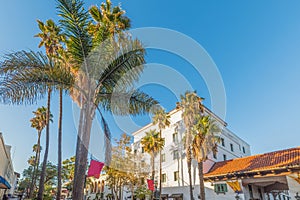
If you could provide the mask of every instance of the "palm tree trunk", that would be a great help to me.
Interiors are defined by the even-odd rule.
[[[153,181],[154,183],[155,171],[155,155],[153,151],[151,156],[152,162],[152,174],[151,178]],[[154,197],[154,191],[152,191],[151,198],[152,200]]]
[[[39,166],[39,159],[40,145],[40,141],[41,131],[38,131],[38,139],[37,143],[38,147],[36,148],[38,148],[36,152],[34,164],[35,164],[34,167],[32,176],[32,180],[30,185],[30,189],[29,198],[32,198],[34,189],[35,188],[37,173],[38,170],[37,170]]]
[[[58,174],[57,181],[58,179],[57,187],[57,191],[56,200],[60,200],[61,198],[61,190],[62,186],[61,177],[62,171],[61,173],[62,167],[62,117],[63,107],[62,103],[63,97],[63,91],[61,88],[59,91],[59,113],[58,130],[58,167],[57,165]]]
[[[187,165],[188,169],[189,183],[190,196],[190,200],[194,200],[193,195],[192,178],[191,168],[192,158],[190,144],[191,146],[191,141],[190,137],[191,137],[190,133],[189,126],[185,127],[187,128],[186,133],[187,134],[186,137],[186,151]]]
[[[190,148],[188,148],[187,153],[187,165],[188,169],[189,183],[190,196],[190,200],[193,200],[193,193],[192,180],[191,165],[191,160],[192,160],[191,156],[191,152]]]
[[[34,163],[34,167],[32,172],[32,176],[31,180],[29,193],[28,197],[31,198],[32,198],[33,194],[34,186],[34,182],[36,174],[37,157],[37,151],[36,154]]]
[[[50,87],[48,89],[47,109],[47,117],[46,134],[46,145],[45,150],[44,157],[41,174],[40,177],[39,187],[37,200],[41,200],[43,199],[44,185],[45,178],[46,174],[46,169],[48,157],[50,133],[50,113],[51,93],[52,91]]]
[[[199,178],[200,194],[200,198],[201,200],[205,200],[205,189],[204,185],[203,172],[203,162],[201,161],[202,162],[198,162]]]
[[[77,144],[76,150],[75,171],[73,187],[73,192],[72,199],[75,200],[82,200],[84,196],[84,189],[85,177],[87,166],[87,160],[89,144],[92,122],[95,110],[95,106],[92,103],[88,102],[83,105],[83,106],[81,110],[80,118],[80,122],[78,131]]]
[[[162,153],[160,149],[159,156],[159,200],[161,196],[162,186]],[[161,133],[162,131],[160,130],[160,137],[159,135],[160,139],[162,137],[162,133]]]

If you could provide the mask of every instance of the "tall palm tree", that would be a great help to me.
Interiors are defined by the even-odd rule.
[[[76,152],[75,175],[73,187],[77,189],[73,191],[73,199],[82,199],[85,179],[85,173],[87,165],[87,157],[92,123],[96,110],[98,110],[106,138],[105,138],[107,144],[110,140],[110,135],[108,125],[103,117],[102,112],[107,111],[120,115],[137,114],[149,112],[150,108],[157,103],[154,99],[140,91],[130,92],[128,90],[138,78],[143,70],[144,58],[144,50],[141,44],[138,40],[132,40],[129,36],[115,37],[115,32],[108,33],[107,22],[100,19],[100,22],[92,22],[89,13],[84,9],[82,0],[58,0],[58,11],[61,18],[60,22],[64,32],[67,36],[67,49],[71,56],[72,60],[72,70],[76,78],[75,84],[76,88],[70,92],[72,99],[77,103],[80,108],[80,112]],[[106,165],[110,164],[110,145],[106,145]],[[91,24],[97,25],[104,34],[97,34],[99,30],[96,28],[91,31]],[[116,7],[107,6],[107,10],[120,10],[120,8]],[[95,9],[97,14],[101,13],[103,17],[104,11]],[[120,85],[124,86],[120,90],[114,90]],[[121,30],[125,29],[121,27]]]
[[[61,28],[58,26],[50,19],[44,23],[38,20],[38,25],[41,32],[36,35],[36,37],[40,37],[41,41],[39,47],[45,46],[47,57],[56,63],[55,67],[66,67],[66,61],[63,56],[64,54],[63,44],[65,41],[65,35],[61,33]],[[58,184],[57,185],[57,192],[56,199],[59,200],[61,199],[62,175],[62,125],[63,103],[63,89],[62,85],[58,85],[59,95],[59,106],[58,129],[58,150],[57,179]],[[42,187],[40,193],[43,193]]]
[[[217,149],[217,144],[219,141],[219,137],[216,135],[221,132],[220,131],[219,127],[217,126],[216,121],[210,118],[210,116],[204,116],[199,114],[196,120],[197,122],[194,127],[194,138],[192,144],[192,150],[194,158],[197,160],[198,166],[198,172],[200,187],[200,198],[201,200],[205,200],[205,191],[203,175],[203,163],[207,158],[208,154],[212,152],[216,153]]]
[[[182,117],[185,127],[185,147],[187,162],[188,171],[189,179],[190,199],[193,200],[193,196],[192,177],[191,169],[192,157],[191,146],[193,139],[193,127],[196,123],[196,117],[201,113],[203,113],[204,109],[203,105],[202,104],[203,98],[197,96],[196,92],[186,92],[185,95],[181,95],[181,102],[177,103],[177,109],[181,109],[182,111]]]
[[[41,21],[38,20],[38,25],[41,32],[36,35],[36,37],[40,37],[41,41],[39,47],[45,46],[46,54],[49,60],[55,63],[55,67],[61,67],[58,62],[58,54],[62,49],[62,42],[65,41],[65,36],[61,32],[60,27],[55,24],[53,20],[48,19],[45,24]],[[61,148],[62,138],[62,97],[63,99],[62,87],[59,87],[59,111],[58,134],[58,173],[57,196],[57,200],[60,200],[61,188],[61,172],[62,152]],[[44,182],[46,170],[46,166],[48,157],[49,141],[49,130],[46,134],[46,147],[40,182],[39,186],[38,199],[42,199],[44,190]],[[50,98],[52,90],[49,89],[48,94],[48,108],[50,113]],[[47,125],[47,130],[50,128]]]
[[[160,108],[154,111],[154,115],[152,119],[153,120],[153,124],[156,125],[157,123],[159,130],[159,137],[162,138],[162,130],[169,126],[170,124],[170,117],[165,111],[163,108]],[[162,185],[162,154],[160,149],[159,154],[159,199],[161,195]]]
[[[37,143],[35,146],[34,144],[33,151],[36,153],[35,158],[32,181],[30,187],[29,199],[30,198],[32,198],[33,192],[35,187],[37,175],[37,169],[39,165],[40,159],[40,155],[41,149],[40,140],[42,131],[45,127],[47,123],[46,119],[47,113],[47,108],[43,107],[41,107],[36,110],[37,111],[32,111],[35,116],[30,120],[31,124],[31,127],[36,129],[37,131],[37,137],[38,135]]]
[[[152,171],[151,178],[154,182],[155,174],[155,157],[159,151],[160,152],[163,149],[164,145],[164,139],[159,136],[161,134],[155,130],[149,130],[143,138],[142,137],[141,143],[146,153],[147,152],[151,157]]]
[[[49,111],[50,109],[51,92],[59,85],[72,85],[74,81],[73,77],[71,76],[69,72],[63,69],[55,67],[55,63],[41,52],[25,51],[19,51],[4,55],[4,60],[0,64],[0,74],[3,78],[0,82],[0,102],[8,104],[31,104],[42,98],[47,94],[47,121],[50,121],[51,116]],[[46,149],[45,151],[41,176],[40,181],[39,194],[40,194],[39,199],[43,196],[41,192],[43,186],[46,164],[49,148],[49,122],[46,125]]]

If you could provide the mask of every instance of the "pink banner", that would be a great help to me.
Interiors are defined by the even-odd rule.
[[[88,174],[87,177],[95,176],[93,177],[98,178],[100,177],[100,175],[101,171],[104,165],[104,163],[94,160],[91,160],[90,165],[88,170]]]

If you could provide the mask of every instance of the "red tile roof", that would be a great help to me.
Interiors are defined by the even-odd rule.
[[[300,147],[296,147],[298,148],[294,148],[283,150],[262,154],[255,155],[236,159],[219,162],[215,163],[208,173],[205,174],[205,177],[209,177],[218,176],[224,175],[232,173],[246,173],[260,171],[273,170],[278,169],[284,167],[289,167],[300,166]]]

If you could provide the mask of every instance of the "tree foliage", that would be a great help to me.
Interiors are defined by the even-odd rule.
[[[127,134],[122,134],[121,138],[115,141],[117,145],[113,147],[112,156],[112,161],[110,166],[104,168],[105,175],[106,179],[106,184],[110,187],[112,192],[115,199],[120,199],[122,190],[126,188],[134,194],[135,189],[143,186],[144,184],[142,181],[146,179],[149,174],[149,167],[144,161],[144,156],[136,151],[134,151],[130,145],[131,138]]]

